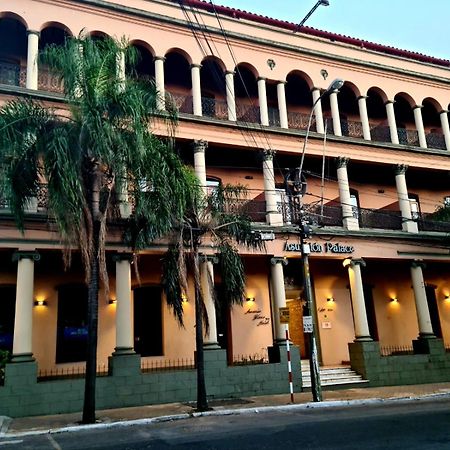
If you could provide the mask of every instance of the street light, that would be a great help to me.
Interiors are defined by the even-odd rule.
[[[307,20],[314,12],[318,7],[322,5],[325,6],[329,6],[329,0],[318,0],[316,4],[314,6],[302,20],[297,26],[295,30],[294,29],[294,33],[298,31],[304,24]]]
[[[320,372],[318,359],[316,338],[317,334],[317,325],[315,322],[313,312],[315,308],[313,300],[312,288],[310,275],[309,260],[310,246],[305,240],[311,237],[311,230],[309,226],[306,222],[301,203],[300,208],[300,238],[302,266],[304,285],[304,290],[306,301],[307,316],[309,321],[310,330],[309,335],[310,353],[309,358],[311,382],[311,389],[313,397],[313,401],[318,402],[322,401],[322,393],[320,379]],[[298,171],[298,178],[302,183],[302,172],[307,143],[315,106],[323,97],[341,88],[345,81],[337,77],[312,105],[305,137],[300,165]]]

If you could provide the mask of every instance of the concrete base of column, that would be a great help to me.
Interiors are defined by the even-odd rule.
[[[112,356],[131,355],[137,354],[136,353],[132,347],[129,348],[125,347],[116,347],[113,352]]]
[[[359,220],[356,218],[352,216],[352,217],[343,218],[343,226],[348,230],[352,231],[359,230]]]
[[[114,353],[113,355],[108,358],[109,375],[116,376],[133,376],[140,375],[141,371],[141,358],[139,354],[118,354]]]
[[[221,348],[218,343],[219,342],[207,342],[209,343],[204,343],[203,347],[205,351],[206,350],[220,350]]]
[[[5,369],[5,387],[12,386],[27,386],[32,385],[37,383],[37,372],[38,374],[37,361],[31,360],[18,362],[18,361],[6,364]]]
[[[24,353],[22,354],[14,354],[12,357],[11,362],[14,363],[19,363],[34,362],[35,360],[32,353]]]
[[[283,218],[282,214],[278,213],[267,213],[266,216],[266,221],[268,225],[275,226],[282,226],[283,224]]]
[[[412,221],[407,221],[403,223],[402,226],[403,231],[409,232],[412,233],[418,233],[418,225],[416,222]]]
[[[354,342],[370,342],[374,340],[370,337],[372,336],[356,336]]]
[[[413,348],[415,354],[426,354],[445,353],[445,347],[443,343],[442,339],[438,339],[434,336],[430,336],[427,338],[419,337],[419,339],[413,341]]]

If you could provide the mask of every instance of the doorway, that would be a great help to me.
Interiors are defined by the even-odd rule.
[[[436,294],[436,286],[432,285],[426,285],[425,287],[427,300],[430,316],[432,327],[434,334],[437,338],[442,338],[442,332],[437,301]]]
[[[15,310],[15,305],[16,287],[12,285],[10,286],[0,286],[0,306],[1,310],[0,319],[0,350],[6,350],[12,353],[13,345]]]

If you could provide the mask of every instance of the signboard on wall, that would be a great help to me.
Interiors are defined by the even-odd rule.
[[[312,316],[303,316],[303,327],[304,333],[313,333],[313,323]]]
[[[321,253],[344,254],[352,254],[355,250],[353,246],[339,243],[330,242],[322,243],[317,242],[313,242],[309,244],[311,253]],[[288,252],[301,252],[301,243],[294,243],[286,242],[284,250]]]
[[[287,307],[280,307],[279,310],[279,315],[280,323],[285,324],[289,324],[290,315],[289,312],[289,308]]]

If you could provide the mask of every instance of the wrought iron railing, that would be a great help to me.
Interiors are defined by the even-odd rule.
[[[390,356],[413,355],[414,351],[412,346],[404,345],[396,345],[392,346],[380,346],[380,352],[381,356],[385,357]]]
[[[228,120],[228,109],[227,102],[223,100],[219,100],[212,98],[202,97],[201,102],[202,100],[202,115],[209,117],[220,118],[218,119]]]
[[[307,130],[309,121],[309,114],[306,114],[298,112],[288,112],[288,127],[292,129]],[[317,131],[316,126],[316,121],[313,115],[311,122],[310,131]]]
[[[44,91],[59,93],[63,93],[63,83],[60,77],[56,74],[47,69],[40,68],[38,74],[38,89]]]
[[[20,64],[9,63],[5,62],[0,62],[0,84],[3,84],[15,86],[25,87],[26,77],[26,69],[20,66]]]
[[[154,372],[166,371],[179,370],[190,370],[195,369],[195,360],[191,358],[182,358],[178,359],[172,360],[167,359],[161,360],[141,359],[141,371],[145,373]]]
[[[357,121],[345,120],[341,120],[341,127],[342,135],[345,136],[356,138],[363,138],[363,132],[362,123]]]
[[[359,224],[361,228],[369,228],[391,230],[402,230],[402,217],[400,211],[394,211],[379,209],[375,209],[359,208]]]
[[[391,138],[390,129],[387,125],[370,124],[370,128],[371,138],[373,141],[380,142],[391,142]]]
[[[444,138],[443,134],[435,133],[428,133],[426,136],[427,147],[430,148],[446,150],[445,138]]]
[[[265,352],[245,355],[243,354],[233,355],[231,365],[236,366],[258,365],[263,364],[269,364],[269,360],[268,355],[266,350]]]
[[[269,125],[275,127],[280,127],[280,116],[278,108],[273,108],[269,107],[268,109],[268,113]]]
[[[253,222],[265,222],[266,218],[266,203],[264,199],[257,198],[251,199],[246,198],[236,200],[226,205],[225,212],[231,214],[242,214],[247,216]]]
[[[84,378],[86,373],[86,369],[85,365],[78,365],[74,366],[67,366],[55,367],[48,369],[39,369],[38,374],[38,382],[48,381],[62,379],[69,379]],[[97,366],[96,372],[97,376],[108,376],[108,367],[105,363]]]
[[[260,113],[259,106],[241,102],[236,100],[236,111],[237,121],[243,122],[254,123],[260,123]]]
[[[397,131],[398,133],[399,143],[404,145],[419,146],[419,139],[417,130],[411,130],[403,128],[398,128]]]
[[[316,226],[335,226],[342,227],[342,210],[341,206],[337,205],[322,205],[315,203],[313,204],[307,204],[303,205],[304,216],[308,221],[310,223]]]
[[[427,214],[425,213],[420,216],[418,220],[418,224],[419,230],[423,231],[446,232],[450,232],[450,223],[446,221],[436,219],[434,213]]]
[[[193,100],[191,95],[185,95],[176,93],[166,92],[166,106],[168,110],[176,110],[181,113],[192,114],[193,112]]]

